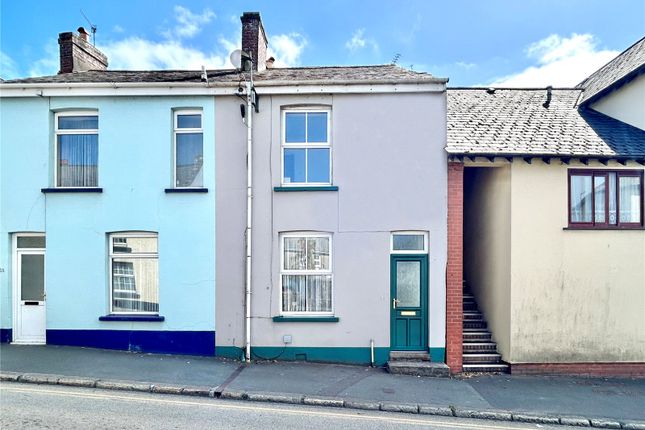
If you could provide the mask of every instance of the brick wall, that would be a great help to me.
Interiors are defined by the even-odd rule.
[[[463,314],[463,190],[463,177],[464,167],[462,163],[448,162],[448,253],[446,279],[446,360],[452,374],[462,372]]]
[[[251,54],[253,59],[253,69],[257,71],[262,71],[266,69],[267,49],[267,39],[259,13],[255,12],[246,12],[241,16],[242,28],[242,50]]]
[[[92,70],[106,70],[108,63],[107,56],[93,46],[88,42],[71,32],[60,33],[58,41],[60,49],[60,68],[59,73],[68,73]]]
[[[620,377],[645,377],[645,363],[628,362],[622,363],[604,363],[592,362],[590,363],[527,363],[511,364],[511,373],[522,375],[576,375],[581,376]]]

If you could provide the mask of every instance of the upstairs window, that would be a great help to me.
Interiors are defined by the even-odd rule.
[[[158,250],[157,237],[156,233],[115,233],[110,236],[110,273],[111,313],[120,314],[129,314],[133,313],[146,314],[158,314],[159,310]]]
[[[55,115],[55,157],[56,161],[55,176],[56,187],[98,187],[98,115],[94,112],[62,112]]]
[[[175,111],[174,118],[174,149],[175,153],[174,182],[176,188],[198,188],[203,187],[203,137],[202,112],[198,110],[181,110]]]
[[[286,186],[293,185],[331,185],[331,179],[330,116],[330,110],[312,109],[305,110],[288,110],[283,112],[282,165],[282,184]]]
[[[626,228],[643,227],[643,171],[633,170],[570,170],[569,175],[569,223],[571,227]]]

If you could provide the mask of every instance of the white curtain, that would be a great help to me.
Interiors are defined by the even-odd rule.
[[[98,135],[94,134],[69,134],[69,135],[58,135],[58,171],[57,173],[58,181],[57,185],[64,187],[94,187],[98,186]]]
[[[571,176],[571,191],[570,195],[571,201],[571,222],[592,222],[592,176]]]
[[[641,186],[639,177],[628,177],[624,176],[619,178],[619,186],[620,222],[631,223],[640,223],[641,214],[640,213],[641,198],[640,191]]]

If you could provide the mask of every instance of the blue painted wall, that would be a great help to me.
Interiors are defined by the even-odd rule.
[[[203,339],[214,338],[215,323],[215,175],[214,124],[215,106],[213,97],[128,97],[0,99],[0,269],[0,321],[0,328],[12,328],[11,271],[11,232],[46,231],[47,330],[104,330],[151,331],[212,332]],[[158,233],[159,243],[160,314],[166,318],[164,322],[99,322],[98,317],[109,312],[109,287],[107,233],[127,230],[153,231]],[[53,186],[54,111],[85,108],[97,109],[99,116],[99,186],[103,188],[102,194],[73,193],[43,194],[41,188]],[[172,115],[175,108],[203,108],[204,144],[204,186],[209,188],[209,193],[167,194],[163,190],[172,186]]]

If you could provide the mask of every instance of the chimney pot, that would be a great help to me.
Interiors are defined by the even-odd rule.
[[[273,57],[269,57],[266,61],[266,68],[268,69],[272,69],[274,66],[275,58]]]
[[[77,29],[80,37],[81,38],[86,41],[88,41],[89,35],[85,29],[82,26]]]
[[[253,60],[253,70],[260,72],[265,70],[267,61],[267,52],[268,42],[259,12],[244,12],[240,19],[242,24],[242,50],[249,53]]]

